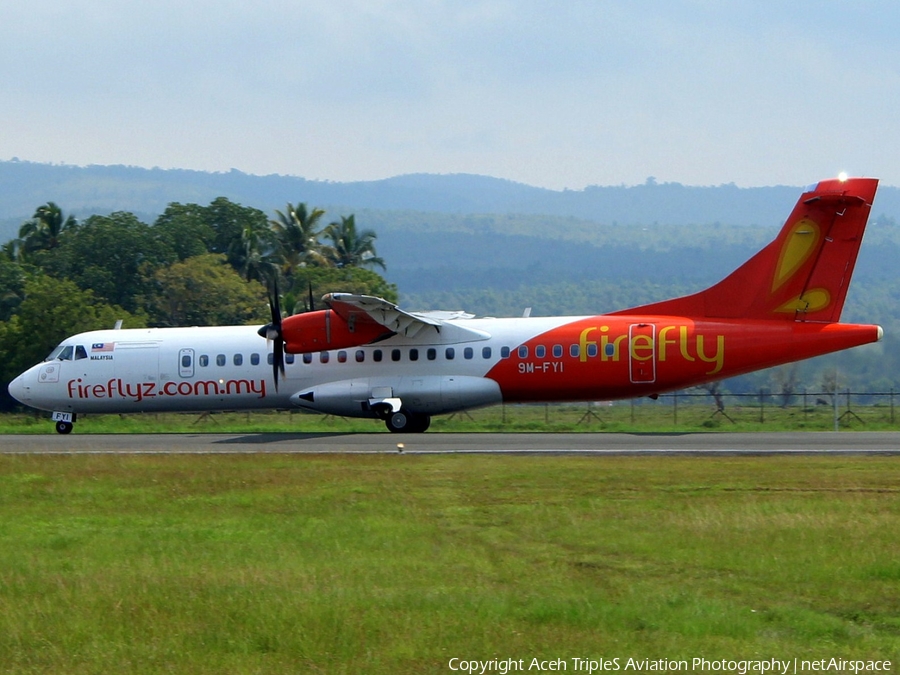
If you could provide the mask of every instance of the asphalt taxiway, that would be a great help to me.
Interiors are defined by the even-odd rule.
[[[384,433],[362,434],[325,433],[321,434],[273,433],[231,434],[114,434],[104,435],[82,434],[76,432],[69,435],[0,435],[0,454],[175,454],[322,453],[404,453],[415,454],[445,453],[612,454],[634,454],[675,453],[705,455],[728,454],[794,454],[847,453],[900,454],[900,432],[722,433],[570,433],[554,434],[532,433],[433,433],[402,435]]]

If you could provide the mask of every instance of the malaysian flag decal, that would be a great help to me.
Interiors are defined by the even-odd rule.
[[[91,353],[99,353],[110,352],[114,351],[115,342],[109,342],[107,343],[96,343],[92,344],[91,349]]]

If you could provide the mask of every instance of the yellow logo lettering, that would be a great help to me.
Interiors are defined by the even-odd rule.
[[[725,338],[722,334],[716,337],[716,350],[714,355],[710,357],[705,356],[704,335],[697,335],[697,352],[700,359],[707,363],[716,363],[715,369],[707,372],[707,374],[714,374],[720,371],[724,364],[724,344]]]
[[[688,326],[681,326],[679,331],[680,333],[680,351],[683,358],[687,361],[695,361],[694,357],[690,356],[687,350],[688,342]]]
[[[630,355],[633,360],[646,361],[653,358],[654,348],[654,341],[652,336],[648,335],[637,335],[632,337],[630,345]]]
[[[672,345],[676,344],[676,340],[667,339],[666,336],[668,332],[675,330],[676,326],[665,326],[659,330],[658,337],[659,341],[658,358],[659,362],[664,362],[666,359],[666,351],[667,345]]]
[[[591,341],[587,340],[587,336],[592,332],[596,330],[596,327],[590,327],[585,329],[581,332],[579,340],[580,352],[580,361],[585,363],[588,359],[587,349],[588,345],[596,346],[596,341]]]

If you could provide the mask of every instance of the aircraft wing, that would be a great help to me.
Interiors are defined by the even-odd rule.
[[[381,298],[371,296],[346,293],[332,293],[324,296],[323,301],[336,313],[350,325],[372,322],[385,327],[397,334],[410,338],[414,337],[424,330],[433,330],[440,335],[447,322],[456,319],[472,319],[474,315],[459,311],[408,312]],[[453,332],[471,333],[470,339],[486,339],[489,335],[480,330],[464,328],[454,324]]]

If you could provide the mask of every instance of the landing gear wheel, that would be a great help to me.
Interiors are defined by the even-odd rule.
[[[73,427],[73,423],[60,421],[55,424],[57,433],[62,434],[68,434],[72,431]]]
[[[429,428],[431,420],[430,416],[426,415],[418,415],[413,419],[416,423],[413,429],[411,427],[411,431],[418,433],[423,433]]]
[[[420,433],[425,431],[430,425],[430,416],[412,413],[403,409],[399,411],[391,414],[385,420],[387,428],[394,433]]]
[[[402,433],[410,431],[410,415],[405,411],[400,409],[400,411],[392,413],[385,420],[388,430],[394,433]]]

